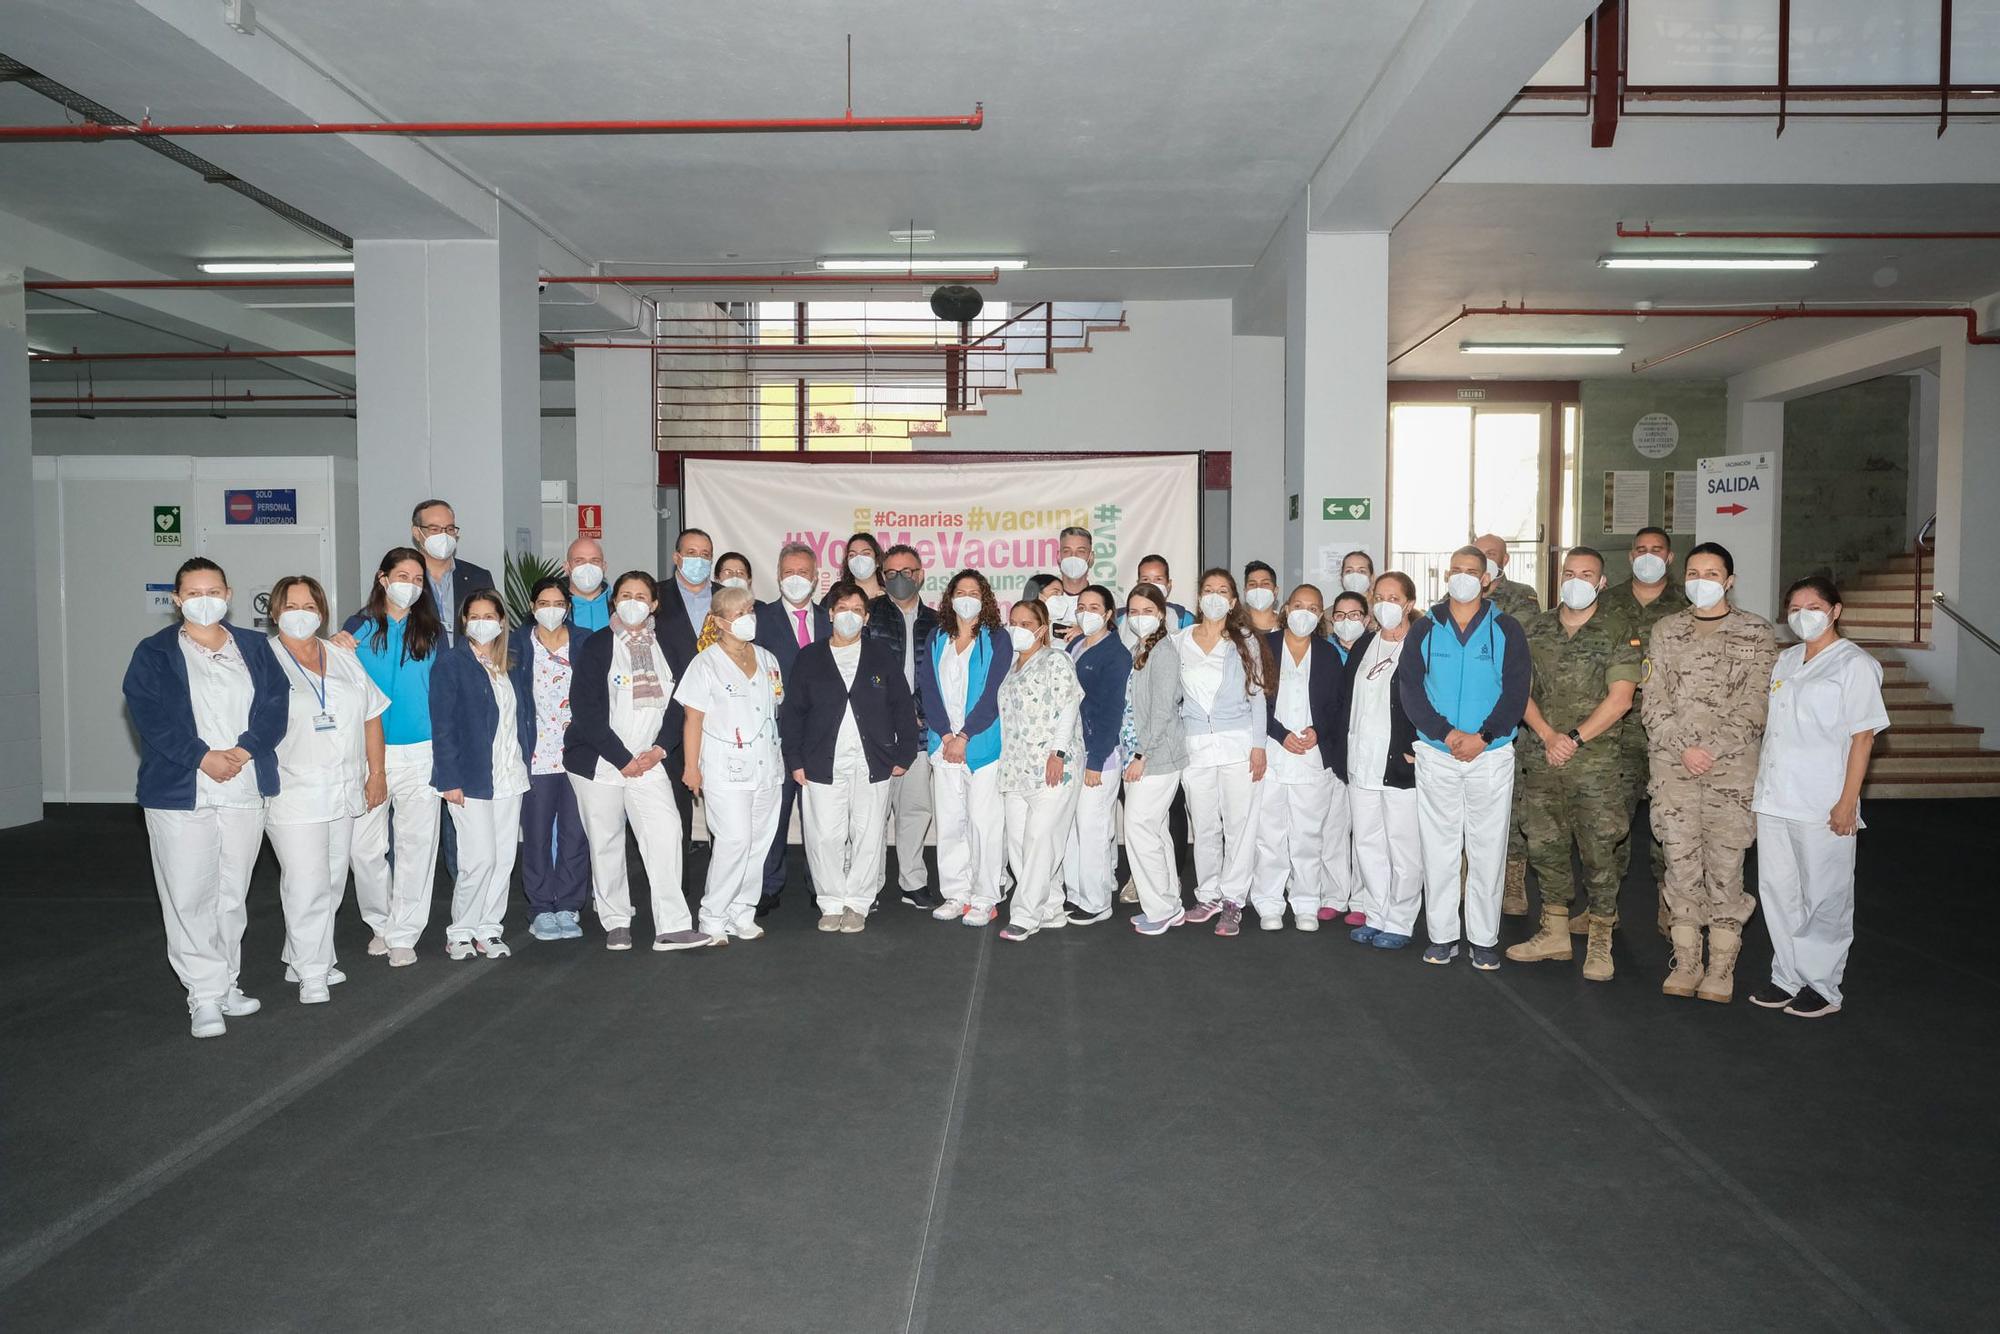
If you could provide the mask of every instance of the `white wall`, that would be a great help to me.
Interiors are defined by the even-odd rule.
[[[37,779],[40,765],[40,713],[38,693],[38,625],[34,610],[43,575],[33,512],[30,397],[24,296],[19,268],[0,270],[0,558],[9,574],[0,590],[0,621],[9,628],[0,645],[0,729],[0,828],[36,821],[42,817],[42,789]]]

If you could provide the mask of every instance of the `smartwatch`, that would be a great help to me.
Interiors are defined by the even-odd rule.
[[[1570,740],[1578,746],[1585,744],[1584,740],[1580,735],[1579,729],[1572,727],[1566,734]]]

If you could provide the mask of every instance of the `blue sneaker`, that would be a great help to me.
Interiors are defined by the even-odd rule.
[[[1363,925],[1352,929],[1349,934],[1349,939],[1357,943],[1369,944],[1382,934],[1378,929],[1371,926]]]
[[[1459,952],[1459,947],[1457,941],[1447,944],[1433,944],[1427,947],[1422,957],[1422,961],[1427,964],[1448,965],[1456,958]]]
[[[542,941],[551,941],[563,938],[564,934],[557,914],[552,912],[545,912],[535,915],[530,926],[530,933],[533,938]]]
[[[1471,964],[1475,969],[1483,971],[1498,971],[1501,965],[1501,957],[1497,947],[1472,945],[1470,949]]]
[[[1388,950],[1399,950],[1406,947],[1410,942],[1410,937],[1406,934],[1378,932],[1370,943],[1374,948]]]
[[[579,914],[572,910],[564,910],[554,914],[560,928],[560,939],[581,939],[584,934],[579,921]]]
[[[1184,910],[1175,910],[1166,916],[1156,919],[1141,915],[1132,919],[1133,930],[1142,935],[1156,936],[1182,924],[1188,919]]]

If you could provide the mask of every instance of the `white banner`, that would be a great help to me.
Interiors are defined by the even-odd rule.
[[[952,575],[968,567],[987,575],[1003,605],[1013,602],[1027,577],[1057,570],[1058,535],[1065,526],[1088,527],[1094,538],[1093,581],[1108,584],[1119,598],[1133,584],[1139,559],[1154,552],[1167,558],[1181,602],[1187,602],[1198,577],[1199,458],[1191,454],[1173,456],[1010,460],[997,455],[991,463],[810,463],[754,458],[740,460],[688,459],[682,465],[684,523],[710,532],[718,554],[734,548],[750,558],[755,572],[753,589],[760,598],[776,598],[776,553],[788,541],[803,541],[819,553],[821,590],[830,584],[851,533],[871,532],[883,546],[910,544],[920,553],[926,572],[924,600],[936,603]]]

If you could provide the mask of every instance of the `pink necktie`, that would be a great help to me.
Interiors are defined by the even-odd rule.
[[[798,644],[802,647],[809,643],[809,636],[807,618],[809,609],[805,608],[794,609],[794,614],[797,620],[797,636]]]

